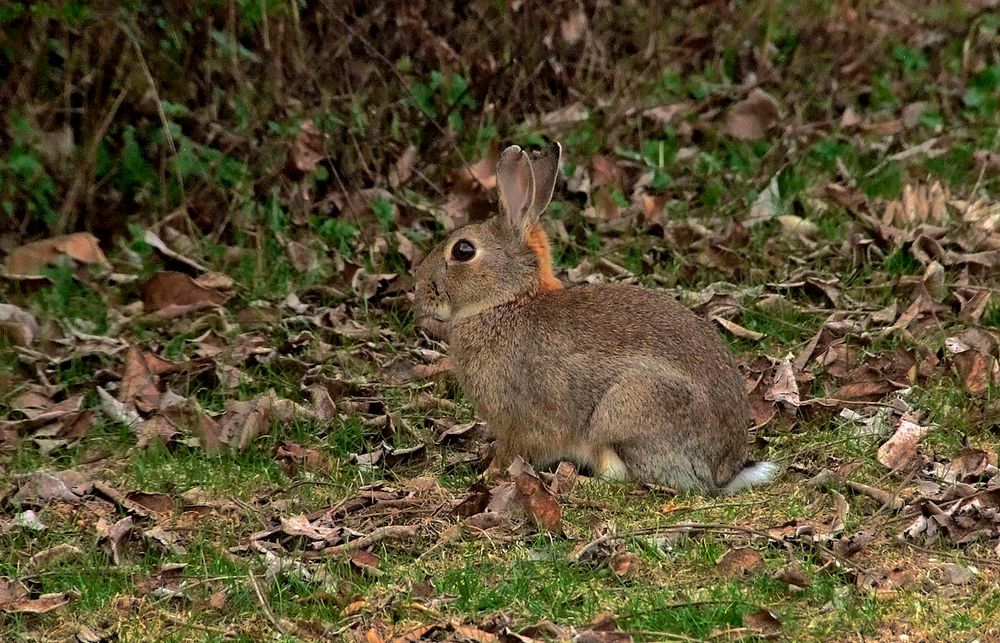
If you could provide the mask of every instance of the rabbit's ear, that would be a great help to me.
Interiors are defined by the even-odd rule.
[[[518,146],[512,145],[501,152],[497,168],[497,181],[501,204],[505,212],[507,220],[513,229],[526,235],[528,227],[538,218],[532,216],[532,203],[535,193],[535,182],[531,163],[527,154]]]
[[[561,144],[555,142],[543,150],[532,153],[531,162],[535,184],[532,202],[530,210],[533,219],[537,221],[551,200],[558,173],[561,156]]]

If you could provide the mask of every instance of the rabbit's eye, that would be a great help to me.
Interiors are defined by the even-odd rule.
[[[475,255],[476,249],[472,242],[465,239],[460,239],[452,246],[451,257],[454,261],[465,262],[471,260]]]

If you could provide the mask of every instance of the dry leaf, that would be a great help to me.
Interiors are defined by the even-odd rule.
[[[200,284],[186,274],[172,271],[163,271],[155,274],[139,287],[142,296],[145,309],[151,312],[161,310],[169,306],[190,307],[205,305],[220,306],[228,300],[230,296]]]
[[[632,576],[642,568],[642,562],[640,558],[631,552],[626,551],[622,551],[614,554],[609,561],[609,567],[615,575],[622,578]]]
[[[643,110],[642,115],[663,126],[671,124],[677,117],[686,114],[691,108],[690,103],[672,103],[661,105]]]
[[[581,8],[571,12],[569,16],[560,23],[560,33],[562,38],[566,43],[571,45],[575,44],[581,40],[586,32],[588,24],[586,13]]]
[[[761,139],[765,136],[769,128],[777,121],[779,114],[777,101],[769,94],[758,88],[754,88],[744,100],[731,107],[726,116],[725,130],[731,136],[740,140],[748,141]]]
[[[786,404],[792,407],[796,407],[801,404],[797,382],[795,378],[794,369],[792,362],[792,356],[788,356],[782,362],[778,364],[774,377],[774,381],[772,385],[765,394],[764,398],[769,401],[777,402]]]
[[[24,504],[33,505],[42,505],[54,500],[67,502],[74,504],[80,502],[81,496],[89,491],[89,486],[82,475],[73,471],[65,471],[54,474],[39,472],[33,473],[21,483],[17,491],[9,501],[16,506]]]
[[[878,449],[877,458],[881,464],[891,470],[896,470],[914,464],[917,460],[917,444],[929,433],[929,427],[919,425],[905,418],[902,418],[895,434]]]
[[[313,171],[324,157],[324,137],[312,119],[303,121],[290,152],[290,157],[293,167],[303,173],[309,173]]]
[[[756,633],[766,638],[780,637],[783,627],[779,619],[770,611],[766,609],[759,609],[761,610],[744,615],[744,626]]]
[[[388,178],[390,186],[395,189],[406,183],[413,176],[415,163],[417,158],[417,149],[415,145],[409,144],[390,170]]]
[[[0,336],[4,337],[13,345],[25,347],[30,346],[38,332],[38,326],[34,317],[31,313],[13,305],[0,303]]]
[[[59,593],[45,594],[32,599],[28,590],[21,583],[0,577],[0,611],[8,613],[43,614],[59,608],[67,604],[69,600],[69,593]]]
[[[539,125],[550,127],[559,127],[573,125],[587,120],[589,115],[586,107],[581,102],[576,102],[567,106],[542,115],[538,118],[527,118],[528,125],[534,127]]]
[[[112,266],[99,247],[98,239],[90,233],[80,232],[47,239],[26,244],[14,249],[8,254],[4,262],[4,272],[7,277],[18,279],[37,279],[44,278],[43,272],[45,268],[67,257],[81,264],[96,265],[109,270]]]
[[[121,386],[118,399],[124,404],[133,404],[141,411],[148,412],[159,407],[162,394],[159,378],[160,375],[175,370],[177,365],[162,359],[151,353],[142,350],[134,346],[130,346],[126,361],[125,369],[122,375]]]
[[[748,329],[720,316],[714,316],[710,319],[717,323],[729,332],[735,336],[752,341],[758,341],[764,338],[765,334]]]
[[[716,571],[721,575],[727,577],[747,575],[761,570],[765,564],[761,553],[751,547],[737,547],[729,550],[716,561]]]
[[[289,241],[286,245],[286,249],[290,262],[295,270],[302,274],[316,269],[319,265],[318,259],[315,252],[306,245],[295,241]]]

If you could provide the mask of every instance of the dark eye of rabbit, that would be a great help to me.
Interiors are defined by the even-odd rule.
[[[476,249],[474,245],[469,241],[465,239],[461,239],[453,245],[451,252],[451,256],[454,261],[465,262],[470,260],[474,257]]]

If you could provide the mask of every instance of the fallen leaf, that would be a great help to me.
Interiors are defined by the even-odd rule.
[[[589,116],[587,108],[581,102],[575,102],[567,106],[544,114],[537,118],[531,117],[527,119],[528,125],[533,127],[538,125],[550,127],[559,127],[571,125],[587,120]]]
[[[716,572],[725,577],[742,576],[757,572],[763,568],[764,560],[761,553],[751,547],[737,547],[729,550],[716,561]]]
[[[7,256],[4,262],[4,272],[7,277],[17,279],[44,279],[44,269],[67,257],[78,263],[99,266],[111,271],[112,266],[100,249],[98,239],[90,233],[80,232],[29,243],[14,249]]]
[[[111,557],[114,564],[119,567],[125,560],[125,548],[129,540],[133,538],[137,532],[132,515],[119,520],[109,527],[99,523],[100,544]]]
[[[28,590],[20,583],[0,577],[0,611],[10,613],[43,614],[59,608],[67,604],[69,600],[69,593],[58,593],[44,594],[32,599]]]
[[[615,161],[612,157],[599,154],[592,157],[590,166],[592,179],[594,186],[604,186],[620,188],[624,185],[624,172]]]
[[[960,499],[951,503],[946,510],[942,510],[936,503],[928,500],[919,504],[920,514],[912,524],[902,532],[903,539],[921,539],[929,545],[945,537],[954,545],[963,545],[982,540],[995,540],[1000,538],[1000,488],[991,488]]]
[[[748,329],[720,316],[714,316],[710,319],[717,323],[729,332],[735,336],[752,341],[758,341],[764,338],[766,334]]]
[[[275,396],[270,392],[245,401],[227,400],[226,405],[226,411],[219,423],[219,439],[221,443],[228,444],[238,451],[244,450],[259,437],[268,434],[274,413]]]
[[[949,190],[938,181],[930,185],[920,184],[916,185],[908,184],[904,186],[901,198],[890,202],[885,206],[881,223],[905,230],[911,230],[922,224],[944,225],[948,220],[947,202],[950,198]]]
[[[417,159],[417,147],[412,143],[408,145],[392,167],[389,172],[388,178],[390,186],[394,189],[398,188],[408,182],[413,175],[414,171],[414,167]]]
[[[780,211],[781,197],[777,173],[770,180],[767,186],[758,195],[751,206],[749,214],[744,223],[745,226],[752,227],[760,223],[771,220],[777,216]]]
[[[208,272],[208,268],[189,258],[173,250],[157,235],[153,232],[148,230],[144,232],[143,241],[159,252],[166,259],[188,267],[198,272]]]
[[[54,500],[77,504],[89,489],[88,484],[85,477],[74,471],[68,470],[54,474],[39,472],[33,473],[19,485],[17,492],[10,499],[11,504],[16,506],[23,505],[43,505]]]
[[[941,575],[942,582],[946,584],[958,586],[965,585],[973,582],[978,575],[976,571],[969,567],[955,563],[948,562],[941,565],[938,570]]]
[[[125,495],[126,499],[148,509],[154,513],[165,514],[172,514],[176,509],[173,499],[168,495],[161,493],[137,491],[133,491]]]
[[[31,313],[11,304],[0,303],[0,336],[4,337],[13,345],[25,347],[30,345],[38,333],[38,325],[34,317]]]
[[[369,273],[363,269],[359,268],[355,273],[352,279],[352,289],[357,296],[364,300],[372,300],[384,294],[390,287],[398,282],[399,278],[398,274],[394,273],[374,274]]]
[[[324,148],[325,139],[313,120],[309,119],[302,122],[290,152],[290,159],[293,167],[300,172],[308,174],[314,171],[321,160],[325,157]]]
[[[769,128],[777,121],[779,114],[777,101],[769,94],[758,88],[754,88],[744,100],[731,107],[726,115],[725,130],[729,135],[740,140],[748,141],[761,139],[765,136]]]
[[[982,449],[974,448],[963,448],[955,458],[949,463],[943,465],[934,472],[947,483],[975,483],[981,478],[995,472],[997,463],[996,454]]]
[[[67,398],[46,408],[25,413],[28,417],[22,420],[0,420],[0,428],[9,428],[23,433],[62,419],[73,414],[79,413],[82,407],[83,395],[79,394]]]
[[[279,443],[276,447],[274,458],[280,463],[289,475],[294,475],[301,470],[312,473],[321,473],[329,470],[330,466],[329,460],[325,453],[319,450],[292,443]]]
[[[561,511],[555,496],[536,474],[530,464],[517,457],[506,472],[513,480],[502,481],[489,491],[489,499],[485,510],[466,519],[466,524],[484,529],[502,524],[505,520],[516,519],[527,519],[537,528],[562,535]],[[482,493],[475,493],[454,510],[467,513],[483,500]]]
[[[74,545],[67,543],[62,543],[39,551],[32,555],[29,560],[29,565],[34,568],[39,569],[44,569],[68,560],[81,560],[84,556],[84,552]]]
[[[16,515],[13,522],[14,526],[27,529],[34,531],[43,531],[48,528],[43,524],[35,511],[31,510],[27,510]]]
[[[616,576],[624,578],[632,576],[642,568],[642,562],[640,558],[631,552],[626,551],[622,551],[614,554],[609,561],[608,566]]]
[[[449,426],[438,435],[434,442],[439,445],[449,444],[474,438],[477,434],[481,434],[484,428],[484,423],[476,421]]]
[[[122,375],[121,386],[118,398],[124,405],[133,404],[140,410],[146,412],[158,408],[162,394],[159,376],[177,369],[177,365],[162,359],[151,353],[140,349],[135,346],[130,346],[126,360],[125,370]]]
[[[929,433],[929,427],[919,425],[905,418],[901,418],[899,425],[894,435],[877,450],[877,458],[881,464],[891,470],[897,470],[901,468],[911,466],[917,462],[917,444]]]
[[[783,361],[779,363],[775,372],[773,384],[765,393],[764,398],[769,401],[782,403],[792,407],[798,407],[801,403],[799,395],[798,385],[795,378],[794,369],[792,363],[792,357],[788,356]]]
[[[769,610],[765,609],[761,609],[751,613],[745,614],[743,618],[744,626],[756,633],[766,638],[770,638],[779,637],[782,633],[783,627],[781,621]]]
[[[774,573],[773,578],[786,583],[792,588],[806,588],[810,586],[811,582],[802,569],[797,563],[792,563],[780,569]]]
[[[350,563],[359,570],[367,573],[376,575],[380,572],[378,568],[380,561],[378,555],[366,550],[357,549],[350,553]]]
[[[290,262],[295,270],[300,273],[305,273],[314,270],[319,267],[319,262],[315,252],[305,244],[295,241],[289,241],[286,245],[286,249]]]
[[[643,110],[642,115],[661,125],[669,125],[677,118],[687,113],[691,108],[690,103],[673,103],[657,106]]]
[[[203,286],[185,273],[171,271],[163,271],[155,274],[143,283],[139,288],[145,309],[150,312],[154,312],[170,306],[193,306],[204,305],[219,306],[228,301],[229,296],[216,290]]]
[[[582,8],[574,11],[565,19],[560,22],[560,33],[563,40],[568,44],[573,45],[580,41],[586,32],[588,23],[586,14]]]

